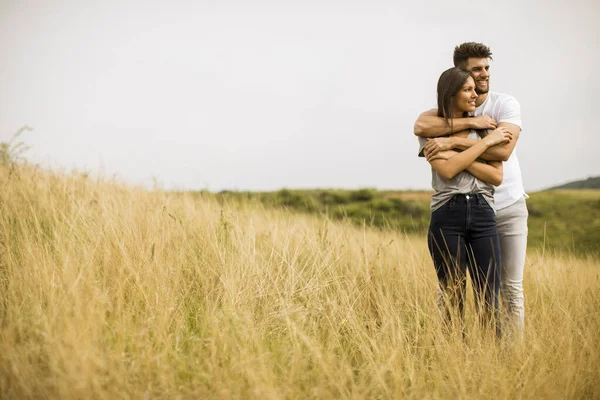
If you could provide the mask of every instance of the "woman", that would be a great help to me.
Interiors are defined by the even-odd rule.
[[[448,323],[452,318],[452,309],[458,309],[461,326],[463,317],[467,268],[471,277],[475,294],[476,307],[483,322],[489,324],[495,323],[496,334],[500,336],[500,322],[498,316],[498,305],[500,250],[493,203],[494,186],[503,182],[502,162],[479,162],[478,157],[492,146],[504,143],[512,139],[511,133],[504,128],[498,128],[470,148],[459,153],[452,151],[439,153],[428,159],[432,167],[432,184],[434,191],[431,203],[432,212],[428,235],[428,244],[440,285],[440,306]],[[457,68],[450,68],[442,74],[438,82],[438,115],[447,119],[452,126],[452,118],[466,117],[475,110],[476,93],[474,80],[467,71]],[[462,131],[454,135],[478,139],[478,134],[474,131]]]

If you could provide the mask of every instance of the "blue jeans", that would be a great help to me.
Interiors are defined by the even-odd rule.
[[[466,291],[466,276],[467,270],[471,277],[476,307],[482,323],[495,327],[496,335],[500,337],[500,323],[498,298],[500,279],[501,252],[494,211],[481,194],[457,194],[432,213],[428,235],[428,245],[434,264],[440,286],[440,306],[446,321],[451,322],[453,313],[457,311],[463,331],[464,303]]]

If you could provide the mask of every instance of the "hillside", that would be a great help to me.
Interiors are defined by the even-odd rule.
[[[332,220],[350,221],[360,226],[365,225],[378,228],[389,229],[424,236],[427,231],[430,217],[429,206],[431,192],[423,191],[380,191],[365,189],[351,191],[345,190],[289,190],[285,189],[275,192],[224,192],[214,195],[219,202],[223,203],[255,201],[269,208],[283,208],[294,211],[327,217]],[[530,251],[557,251],[582,256],[600,256],[600,191],[576,190],[554,190],[532,193],[527,203],[530,214],[528,223],[529,227],[528,244]],[[206,192],[205,196],[213,196]]]
[[[527,328],[524,346],[512,341],[509,334],[500,344],[476,320],[472,295],[466,300],[466,341],[459,326],[443,331],[436,305],[437,281],[423,235],[362,225],[265,206],[254,199],[223,200],[210,195],[151,191],[78,175],[49,174],[41,170],[0,166],[0,396],[4,399],[99,399],[152,398],[212,399],[453,398],[535,399],[540,398],[595,398],[600,391],[600,332],[598,259],[531,251],[525,270]],[[414,193],[396,203],[397,193],[387,193],[384,201],[376,196],[382,208],[403,207],[420,222],[422,194]],[[353,202],[367,201],[370,195],[364,191],[353,194]],[[341,200],[331,193],[331,202]]]
[[[584,180],[580,180],[571,182],[565,184],[550,188],[547,190],[568,189],[600,189],[600,176],[598,177],[590,177]]]

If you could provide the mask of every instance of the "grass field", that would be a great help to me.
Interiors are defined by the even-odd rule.
[[[0,397],[4,399],[252,398],[271,399],[296,398],[555,398],[586,399],[600,397],[600,261],[594,256],[575,256],[571,253],[530,250],[525,270],[526,333],[523,345],[495,342],[474,323],[472,308],[467,309],[468,341],[463,341],[458,333],[444,334],[441,330],[435,304],[436,281],[423,236],[386,228],[368,228],[355,223],[264,207],[256,201],[225,202],[213,196],[149,191],[74,175],[50,174],[36,169],[0,167]]]

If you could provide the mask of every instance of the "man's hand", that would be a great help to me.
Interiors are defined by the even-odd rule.
[[[454,156],[454,155],[458,154],[458,152],[453,150],[448,150],[446,151],[441,151],[434,154],[429,154],[425,151],[426,159],[429,163],[430,162],[434,160],[447,160]]]
[[[481,140],[487,141],[490,147],[493,146],[507,143],[511,141],[513,137],[513,133],[509,129],[509,128],[505,126],[501,126],[496,129],[484,138]]]
[[[472,128],[475,129],[496,129],[497,125],[497,123],[492,117],[485,115],[480,115],[482,116],[473,117],[472,120]]]
[[[424,148],[424,153],[427,157],[435,156],[438,152],[443,151],[452,150],[455,145],[453,138],[428,138],[427,143]]]

